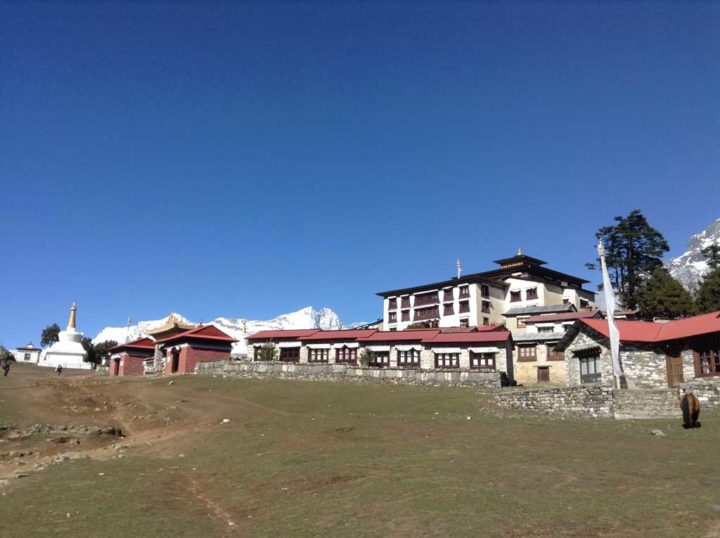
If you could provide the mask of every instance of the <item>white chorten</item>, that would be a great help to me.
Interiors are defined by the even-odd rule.
[[[43,354],[39,362],[39,366],[53,367],[54,368],[60,365],[64,368],[91,369],[92,364],[85,361],[87,354],[82,345],[81,340],[84,335],[76,330],[76,315],[77,307],[73,302],[70,312],[70,316],[66,330],[58,332],[59,341],[54,343]]]

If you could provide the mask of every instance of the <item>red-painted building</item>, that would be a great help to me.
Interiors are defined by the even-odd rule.
[[[196,364],[200,362],[206,362],[230,360],[232,345],[236,340],[211,324],[194,328],[157,341],[162,348],[165,356],[165,366],[163,370],[163,374],[182,374],[194,372]]]
[[[109,367],[109,376],[144,375],[145,371],[145,361],[152,358],[155,350],[155,342],[150,338],[146,337],[111,348],[111,355]]]

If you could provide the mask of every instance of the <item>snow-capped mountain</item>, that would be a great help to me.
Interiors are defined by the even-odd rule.
[[[679,280],[687,289],[692,290],[696,289],[702,277],[708,272],[709,268],[706,259],[701,250],[712,244],[720,244],[720,218],[703,230],[690,238],[686,252],[670,261],[666,262],[666,267],[672,276]]]
[[[315,309],[310,306],[295,312],[284,314],[270,320],[248,320],[240,318],[230,318],[220,317],[208,323],[217,327],[237,339],[238,343],[233,346],[233,354],[245,354],[247,350],[246,336],[262,330],[299,329],[306,329],[317,328],[329,330],[342,328],[341,320],[335,312],[328,308]],[[151,330],[166,324],[170,316],[160,320],[142,321],[137,324],[126,327],[105,327],[93,340],[94,344],[111,339],[120,343],[146,336],[146,331]],[[188,320],[178,314],[174,314],[176,318],[188,323]]]

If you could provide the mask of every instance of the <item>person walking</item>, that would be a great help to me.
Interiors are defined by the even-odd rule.
[[[8,375],[10,368],[10,360],[7,359],[9,358],[3,358],[2,362],[0,363],[0,367],[1,367],[4,373],[4,378]]]
[[[57,375],[59,376],[63,373],[62,372],[63,369],[61,364],[58,364],[55,370],[56,370]]]

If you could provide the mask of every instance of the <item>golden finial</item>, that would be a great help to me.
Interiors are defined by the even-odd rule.
[[[66,331],[67,330],[75,330],[76,328],[76,315],[77,307],[75,303],[73,301],[73,303],[70,310],[70,315],[67,327]]]
[[[521,247],[519,247],[517,252],[517,256],[522,256],[523,254]]]

